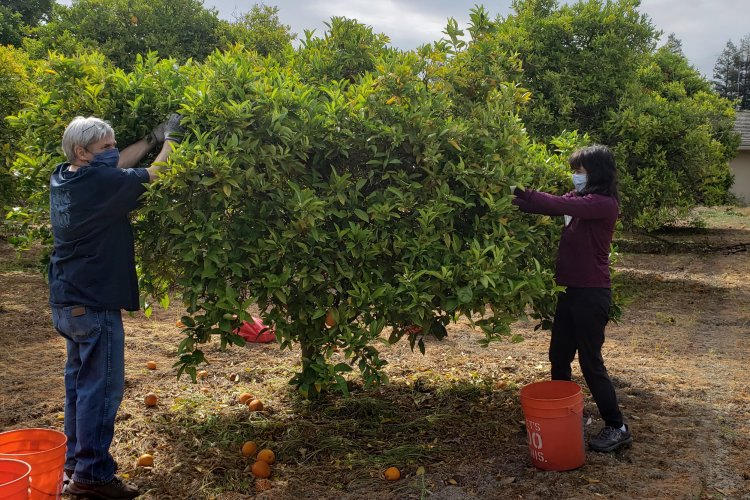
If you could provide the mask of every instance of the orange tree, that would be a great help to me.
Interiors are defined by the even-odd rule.
[[[196,366],[206,360],[200,346],[217,336],[223,346],[244,343],[233,331],[248,317],[247,307],[256,303],[265,322],[274,324],[281,347],[302,346],[302,367],[290,382],[309,398],[330,387],[347,392],[346,373],[357,367],[367,385],[384,381],[383,360],[375,346],[381,336],[392,342],[405,338],[423,351],[425,336],[445,337],[447,324],[464,316],[485,331],[485,342],[510,336],[509,323],[528,312],[541,320],[548,319],[556,290],[550,269],[560,226],[549,219],[521,214],[511,206],[510,185],[531,185],[544,189],[559,190],[566,170],[562,156],[577,140],[574,133],[556,140],[559,155],[529,141],[517,112],[529,98],[527,90],[505,82],[518,63],[484,51],[481,31],[471,32],[476,42],[465,48],[440,42],[406,54],[384,48],[385,39],[368,35],[369,29],[344,20],[334,23],[368,42],[350,47],[363,61],[353,61],[341,33],[329,33],[322,42],[308,43],[283,64],[239,49],[215,53],[204,62],[181,66],[147,57],[130,72],[110,68],[94,55],[67,58],[55,55],[39,69],[40,87],[48,90],[11,122],[24,131],[27,145],[13,166],[27,195],[26,228],[44,227],[47,177],[61,155],[57,143],[65,125],[73,115],[92,113],[111,120],[123,145],[142,135],[166,113],[177,108],[184,116],[185,135],[164,175],[148,189],[135,223],[142,290],[166,303],[167,294],[180,297],[187,312],[177,366],[194,377]]]
[[[357,64],[331,64],[330,45],[307,44],[287,67],[243,52],[216,53],[206,61],[198,78],[185,88],[181,109],[187,133],[166,175],[149,189],[138,228],[146,287],[156,296],[177,282],[187,309],[185,337],[180,346],[182,368],[192,374],[205,357],[199,345],[219,334],[224,345],[243,341],[231,331],[248,317],[247,306],[257,304],[265,321],[274,324],[281,347],[302,346],[302,369],[290,381],[309,397],[331,386],[347,392],[345,373],[357,367],[368,385],[382,381],[384,362],[374,344],[384,334],[392,343],[406,336],[412,345],[424,350],[423,336],[445,337],[447,323],[465,315],[485,331],[487,341],[511,335],[508,325],[530,307],[547,318],[555,289],[549,265],[559,229],[548,220],[521,215],[511,206],[510,185],[532,183],[543,188],[555,188],[565,170],[558,157],[530,143],[515,110],[527,97],[525,90],[503,82],[498,67],[471,71],[473,53],[457,54],[449,61],[441,47],[425,47],[418,53],[400,53],[376,49],[363,64],[371,69],[352,73]],[[325,72],[343,68],[346,74],[334,80]],[[496,85],[483,85],[491,75]]]

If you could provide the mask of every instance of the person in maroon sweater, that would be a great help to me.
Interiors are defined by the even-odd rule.
[[[594,145],[574,152],[569,159],[575,191],[559,196],[532,190],[515,189],[513,203],[523,212],[564,217],[565,225],[561,236],[556,263],[555,277],[557,284],[567,288],[559,295],[552,328],[549,353],[552,380],[572,380],[571,364],[577,352],[582,373],[605,424],[601,431],[589,441],[590,449],[602,452],[610,452],[632,443],[632,436],[619,408],[615,390],[603,361],[602,350],[611,302],[611,285],[609,267],[609,254],[616,221],[619,215],[619,200],[615,162],[611,151],[606,146]]]

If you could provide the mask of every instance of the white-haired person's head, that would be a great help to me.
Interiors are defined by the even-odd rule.
[[[89,117],[77,116],[69,123],[64,132],[62,140],[62,147],[67,160],[72,163],[78,159],[75,150],[76,145],[87,149],[90,145],[110,136],[114,137],[114,131],[109,123],[101,119],[91,116]]]

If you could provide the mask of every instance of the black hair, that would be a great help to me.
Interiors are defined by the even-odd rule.
[[[587,182],[585,187],[580,194],[583,195],[596,193],[608,196],[613,196],[619,202],[619,197],[617,175],[617,171],[614,157],[610,149],[602,145],[594,145],[573,151],[568,160],[570,166],[575,169],[581,167],[585,168],[587,175]]]

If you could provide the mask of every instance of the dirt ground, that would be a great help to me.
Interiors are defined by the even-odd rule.
[[[406,344],[380,345],[391,384],[368,392],[356,387],[349,399],[330,397],[313,403],[302,401],[287,384],[299,359],[297,353],[255,344],[222,352],[214,344],[206,348],[208,376],[197,384],[176,377],[171,367],[181,334],[175,323],[182,312],[178,307],[156,311],[151,318],[125,315],[127,362],[125,398],[119,414],[113,451],[123,475],[139,485],[146,499],[328,498],[332,499],[475,498],[750,499],[750,208],[707,210],[707,230],[675,230],[650,237],[621,237],[618,265],[620,289],[628,303],[620,323],[608,327],[604,357],[635,440],[632,447],[610,455],[587,452],[585,466],[569,472],[545,472],[531,466],[518,393],[520,386],[548,377],[547,332],[534,331],[532,322],[518,322],[513,328],[527,339],[520,344],[496,343],[485,349],[476,344],[481,335],[464,323],[451,326],[447,340],[428,342],[426,355],[411,352]],[[8,245],[0,241],[0,428],[47,427],[62,429],[64,342],[51,328],[44,278],[16,258]],[[254,481],[238,448],[248,438],[275,450],[277,458],[270,481]],[[599,429],[602,424],[589,394],[585,391],[586,437]],[[251,415],[236,397],[245,390],[264,400],[266,410]],[[137,468],[134,461],[143,452],[155,456],[153,468]],[[381,474],[389,466],[398,466],[402,479],[388,483]],[[157,407],[146,409],[141,400],[150,391],[160,397]],[[157,361],[157,371],[145,369],[147,360]],[[584,385],[576,366],[577,381]]]

